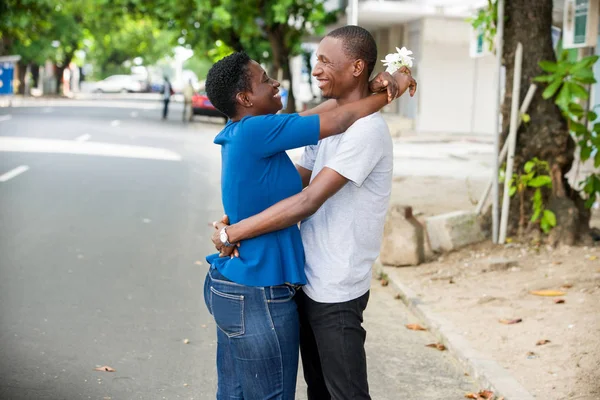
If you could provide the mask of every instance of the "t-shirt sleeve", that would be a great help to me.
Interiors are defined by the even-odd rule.
[[[387,131],[377,131],[379,128],[377,124],[374,125],[366,123],[356,123],[344,133],[336,149],[335,156],[328,161],[325,166],[334,170],[351,181],[357,186],[360,187],[384,155],[384,147],[386,143],[383,136],[388,134]]]
[[[318,151],[318,145],[314,145],[306,146],[300,159],[297,163],[300,166],[308,170],[313,171]]]
[[[271,115],[251,117],[243,121],[243,127],[244,133],[251,142],[247,143],[249,147],[263,157],[268,157],[280,152],[309,145],[318,143],[320,132],[320,123],[318,115],[306,116],[300,116],[297,114],[279,114],[275,115]]]

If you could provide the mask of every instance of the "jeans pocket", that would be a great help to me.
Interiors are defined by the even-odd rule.
[[[213,314],[210,302],[211,295],[210,286],[210,282],[211,278],[210,275],[210,271],[206,276],[204,284],[204,289],[203,291],[205,304],[208,310],[211,315]]]
[[[244,296],[224,293],[217,290],[214,287],[210,287],[211,294],[210,297],[210,302],[214,318],[218,328],[222,331],[229,337],[233,337],[243,335],[245,331],[244,318]]]
[[[269,291],[269,297],[267,301],[270,303],[279,303],[286,302],[292,300],[295,294],[296,294],[296,290],[292,286],[286,285],[280,285],[278,286],[273,286],[264,289]]]

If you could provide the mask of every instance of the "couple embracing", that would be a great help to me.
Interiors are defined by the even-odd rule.
[[[393,168],[393,145],[387,125],[378,111],[408,90],[413,96],[417,86],[406,67],[392,74],[383,73],[368,81],[377,60],[376,43],[369,32],[357,26],[346,26],[330,32],[319,45],[313,73],[327,102],[299,114],[276,114],[282,107],[278,82],[269,77],[260,65],[243,53],[235,53],[217,62],[207,75],[206,90],[212,104],[230,118],[214,141],[222,147],[222,201],[227,217],[215,224],[213,240],[219,253],[206,257],[210,265],[204,288],[205,302],[217,325],[217,362],[218,380],[217,399],[273,399],[294,400],[300,349],[309,400],[343,399],[354,400],[369,399],[363,318],[369,295],[372,263],[378,255],[391,191]],[[304,146],[302,159],[295,165],[284,151]]]

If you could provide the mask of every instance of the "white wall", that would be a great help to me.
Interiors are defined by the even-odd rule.
[[[422,19],[421,44],[417,58],[418,65],[419,97],[416,124],[416,131],[423,133],[493,134],[495,118],[495,60],[493,56],[478,58],[469,58],[469,23],[459,19],[440,19],[431,17]]]

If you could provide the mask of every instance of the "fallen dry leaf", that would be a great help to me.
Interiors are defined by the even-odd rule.
[[[555,299],[554,302],[556,304],[561,304],[565,303],[565,299]]]
[[[201,326],[202,328],[206,328],[208,326],[206,324],[202,324]]]
[[[401,299],[401,295],[400,294],[396,294],[394,298],[394,299],[399,300]]]
[[[555,265],[559,265],[563,263],[560,261],[553,261],[552,264]]]
[[[591,261],[595,261],[597,258],[597,256],[593,255],[589,256],[586,258]]]
[[[503,319],[499,320],[500,323],[509,325],[512,324],[516,324],[522,322],[522,319],[520,318],[516,319]]]
[[[204,264],[200,261],[196,261],[195,264],[198,265],[202,265]]]
[[[97,367],[93,370],[99,371],[106,372],[116,372],[114,371],[116,370],[109,366],[103,366],[99,367]]]
[[[421,331],[426,331],[427,329],[418,324],[407,324],[406,327],[407,328],[410,330]]]
[[[388,280],[384,278],[384,279],[381,280],[381,285],[385,287],[386,286],[388,286],[389,282]]]
[[[493,400],[494,398],[494,393],[488,390],[482,390],[476,394],[474,393],[467,393],[464,398],[479,400]]]
[[[432,343],[425,346],[428,347],[434,348],[440,351],[445,351],[446,349],[446,348],[443,344],[439,343]]]
[[[567,283],[568,284],[563,284],[561,287],[561,289],[569,289],[573,287],[573,284]]]
[[[543,340],[539,340],[536,344],[538,346],[540,346],[551,342],[550,340],[542,339]]]
[[[183,340],[184,345],[185,344],[189,344],[190,342],[190,340],[186,338],[186,339]]]
[[[531,291],[530,293],[537,296],[544,296],[548,297],[559,296],[564,296],[566,293],[562,291],[552,290],[538,290],[536,291]]]

